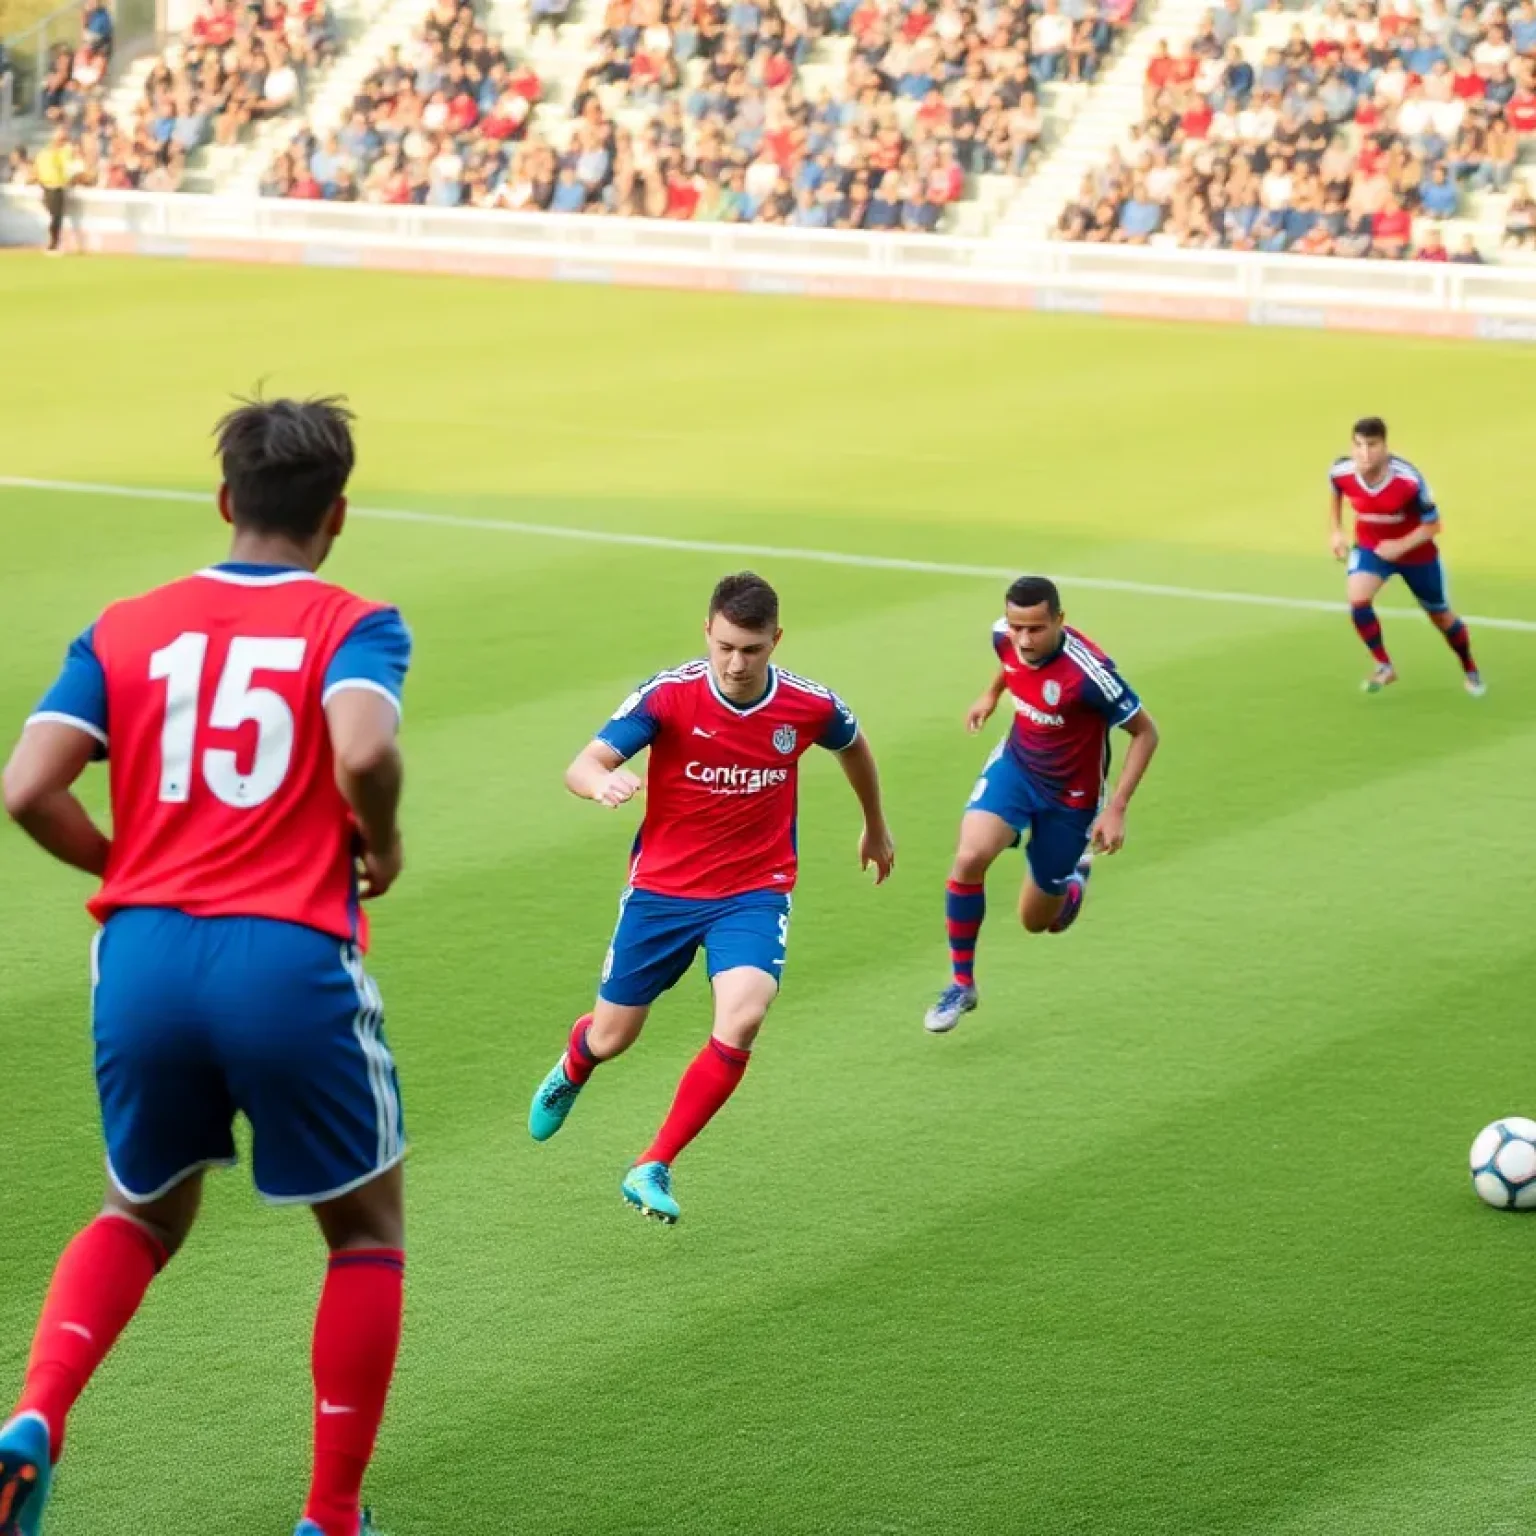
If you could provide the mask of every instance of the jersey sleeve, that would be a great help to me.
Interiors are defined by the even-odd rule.
[[[26,723],[49,722],[70,725],[93,737],[98,744],[98,757],[106,756],[108,741],[107,688],[104,668],[94,648],[94,624],[76,638],[68,648],[61,671]]]
[[[817,740],[818,745],[834,752],[841,752],[852,746],[859,736],[859,723],[851,709],[834,693],[830,696],[828,718]]]
[[[1134,689],[1123,679],[1109,659],[1096,657],[1094,666],[1084,671],[1083,695],[1085,702],[1102,715],[1114,726],[1123,726],[1142,709],[1142,704]]]
[[[1005,661],[1007,656],[1006,647],[1011,643],[1005,621],[999,620],[994,625],[991,632],[991,642],[993,651],[999,661]]]
[[[611,747],[626,761],[650,745],[658,734],[666,709],[666,691],[662,685],[664,678],[656,677],[644,684],[626,698],[615,713],[595,734],[595,738]]]
[[[346,635],[326,668],[321,702],[326,703],[338,692],[356,689],[374,692],[388,699],[399,712],[402,706],[403,689],[412,654],[412,638],[398,610],[391,608],[372,612],[360,619]]]
[[[1418,493],[1416,507],[1418,517],[1421,522],[1430,522],[1438,520],[1440,516],[1439,508],[1424,477],[1415,471]]]

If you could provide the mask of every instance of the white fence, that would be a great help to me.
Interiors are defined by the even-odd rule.
[[[1536,342],[1536,268],[1352,261],[1319,258],[854,233],[593,217],[92,191],[77,195],[73,221],[85,249],[142,255],[445,272],[484,276],[939,303]],[[43,227],[36,189],[0,188],[0,244],[40,244]]]

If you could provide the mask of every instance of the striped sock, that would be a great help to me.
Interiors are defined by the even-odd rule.
[[[1383,644],[1381,627],[1373,606],[1369,604],[1353,604],[1351,608],[1351,617],[1361,639],[1379,665],[1390,666],[1390,658]]]
[[[1470,639],[1465,623],[1458,619],[1451,627],[1443,632],[1447,643],[1457,655],[1465,672],[1470,674],[1477,670],[1471,651]]]
[[[564,1070],[567,1078],[573,1085],[582,1086],[588,1081],[599,1061],[592,1052],[588,1043],[588,1032],[593,1022],[593,1015],[587,1013],[576,1021],[572,1029],[564,1062]]]
[[[974,963],[977,940],[985,912],[984,884],[973,884],[950,880],[946,888],[946,915],[948,936],[954,983],[969,988],[974,987]]]

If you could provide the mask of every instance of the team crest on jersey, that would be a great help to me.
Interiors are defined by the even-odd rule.
[[[1060,684],[1054,680],[1047,680],[1044,684],[1042,690],[1044,701],[1048,706],[1056,706],[1060,701],[1062,692]]]
[[[797,744],[797,729],[791,725],[781,725],[775,729],[772,740],[774,747],[782,754],[788,755],[794,751]]]

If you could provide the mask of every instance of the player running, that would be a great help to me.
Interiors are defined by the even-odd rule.
[[[359,1493],[385,1407],[402,1327],[403,1248],[402,1110],[377,987],[362,965],[368,930],[358,899],[382,897],[400,875],[398,716],[411,642],[398,613],[315,577],[343,526],[354,453],[349,413],[333,400],[245,404],[219,422],[220,514],[234,527],[230,560],[108,608],[70,647],[62,672],[28,723],[4,773],[5,809],[48,854],[102,880],[88,907],[102,925],[92,952],[95,1060],[110,1174],[103,1211],[63,1252],[44,1303],[16,1413],[0,1431],[0,1536],[37,1536],[70,1410],[195,1222],[205,1170],[234,1162],[233,1117],[242,1112],[253,1128],[255,1185],[270,1202],[310,1205],[331,1253],[313,1336],[314,1472],[298,1536],[358,1536],[371,1530]],[[99,829],[71,789],[92,759],[110,755],[111,837]]]
[[[566,771],[570,792],[615,809],[646,788],[647,806],[594,1009],[575,1022],[566,1052],[534,1094],[530,1114],[531,1136],[543,1142],[558,1132],[595,1068],[634,1044],[656,999],[681,979],[702,947],[714,996],[714,1032],[681,1080],[673,1105],[657,1136],[621,1181],[623,1198],[644,1214],[672,1224],[681,1215],[671,1182],[672,1163],[730,1097],[745,1073],[754,1039],[780,987],[797,866],[795,827],[799,759],[814,745],[833,750],[865,814],[858,856],[882,884],[894,864],[894,844],[883,813],[876,761],[851,711],[830,692],[771,663],[780,638],[778,597],[767,581],[748,573],[723,578],[710,599],[706,628],[709,656],[653,677],[630,696]],[[649,784],[622,765],[649,746]]]
[[[1351,454],[1335,461],[1331,470],[1331,547],[1336,560],[1347,561],[1349,602],[1354,626],[1377,665],[1362,687],[1376,694],[1397,680],[1397,673],[1384,644],[1373,601],[1377,593],[1393,576],[1399,574],[1434,626],[1440,630],[1463,667],[1466,691],[1478,698],[1487,689],[1473,660],[1467,627],[1449,605],[1443,568],[1436,543],[1441,530],[1439,510],[1422,475],[1407,461],[1389,454],[1386,423],[1379,417],[1366,417],[1354,423]],[[1347,498],[1354,513],[1354,547],[1343,529],[1342,507]]]
[[[1019,917],[1029,933],[1064,933],[1081,913],[1094,853],[1113,854],[1124,845],[1127,807],[1158,745],[1157,727],[1108,657],[1082,634],[1066,625],[1057,587],[1046,578],[1023,576],[1006,593],[1005,615],[993,627],[992,642],[1001,668],[967,715],[967,730],[976,734],[993,714],[1005,691],[1012,695],[1015,717],[1011,730],[987,760],[962,818],[958,848],[947,885],[946,911],[953,979],[923,1020],[930,1033],[946,1033],[979,1004],[974,977],[975,950],[985,911],[985,877],[993,862],[1028,833],[1027,873],[1020,897]],[[1118,725],[1132,738],[1118,783],[1107,804],[1102,800],[1110,758],[1109,730]]]

